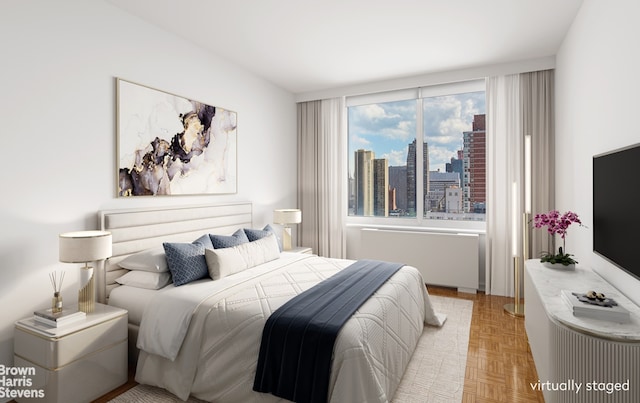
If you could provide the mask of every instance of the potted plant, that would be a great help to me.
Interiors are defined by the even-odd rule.
[[[539,228],[546,227],[549,234],[554,235],[559,234],[563,243],[557,254],[547,252],[543,252],[541,256],[541,262],[547,266],[558,267],[569,270],[573,269],[578,262],[574,259],[572,254],[566,253],[566,236],[569,226],[574,223],[583,226],[577,214],[569,211],[561,215],[558,210],[553,210],[546,214],[536,214],[533,221],[535,228]]]

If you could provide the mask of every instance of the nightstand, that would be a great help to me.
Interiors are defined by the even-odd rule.
[[[313,248],[298,246],[300,247],[294,247],[291,249],[286,252],[294,253],[311,254],[313,254],[312,249]]]
[[[87,314],[86,319],[61,327],[55,328],[35,322],[33,318],[27,318],[16,322],[14,337],[14,366],[25,369],[27,384],[23,387],[12,388],[20,390],[34,390],[43,398],[16,398],[16,402],[88,402],[99,397],[123,384],[127,381],[127,329],[128,315],[126,310],[102,304],[96,303],[94,312]]]

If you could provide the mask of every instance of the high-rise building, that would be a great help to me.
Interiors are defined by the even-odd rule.
[[[431,171],[429,174],[430,191],[438,191],[444,194],[444,190],[448,187],[460,185],[460,178],[458,172],[450,172]]]
[[[465,212],[484,212],[486,200],[486,145],[485,114],[480,115],[475,115],[472,127],[472,131],[463,132],[463,202]]]
[[[429,174],[429,184],[430,188],[425,199],[425,210],[433,212],[440,212],[445,211],[446,205],[445,203],[446,189],[452,187],[459,187],[460,180],[457,172],[449,172],[431,171]]]
[[[390,206],[390,210],[399,210],[395,213],[399,215],[404,215],[407,210],[407,166],[389,166],[389,185],[392,190],[394,190],[395,196],[395,207]]]
[[[460,188],[457,186],[450,186],[445,189],[445,202],[444,211],[447,213],[463,213],[462,193]]]
[[[349,173],[348,182],[348,209],[349,215],[354,215],[355,213],[355,181],[353,177]]]
[[[407,163],[407,210],[410,215],[416,215],[416,204],[417,200],[416,195],[417,178],[416,149],[416,139],[408,146]],[[423,188],[424,194],[420,196],[423,200],[429,189],[429,165],[428,146],[426,142],[423,142],[423,173],[422,171]],[[425,205],[425,211],[428,209]]]
[[[360,149],[355,152],[355,169],[354,173],[355,189],[355,215],[369,216],[373,215],[373,167],[372,162],[374,158],[374,151]]]
[[[398,209],[396,201],[396,188],[389,187],[388,191],[389,203],[389,212],[396,212]]]
[[[388,159],[373,159],[373,214],[376,216],[382,216],[387,217],[389,214],[389,203],[388,190],[389,186],[388,171]]]
[[[446,172],[456,172],[459,174],[459,178],[463,179],[463,171],[464,173],[463,164],[463,150],[458,150],[457,155],[457,159],[456,157],[452,157],[450,163],[446,163],[445,168]],[[460,183],[459,186],[461,185]]]

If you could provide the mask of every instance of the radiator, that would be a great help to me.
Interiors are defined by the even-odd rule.
[[[461,291],[475,293],[478,288],[479,280],[479,236],[475,234],[445,233],[364,228],[360,232],[361,239],[358,258],[390,261],[403,263],[415,267],[419,270],[427,284],[437,285],[457,288]]]

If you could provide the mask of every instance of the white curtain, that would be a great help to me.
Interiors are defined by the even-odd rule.
[[[298,245],[311,247],[317,255],[335,258],[345,258],[345,245],[344,218],[346,214],[345,182],[346,174],[345,166],[346,156],[346,131],[344,125],[344,100],[340,98],[299,103],[297,107],[298,125],[298,203],[302,213],[302,221],[298,228]]]
[[[487,162],[486,166],[487,182],[487,197],[486,230],[487,230],[485,288],[487,294],[513,296],[514,288],[514,256],[521,256],[522,194],[522,153],[523,141],[521,133],[519,91],[519,75],[488,77],[486,94],[487,106]]]
[[[554,70],[548,70],[521,74],[488,78],[486,91],[487,105],[487,207],[486,293],[509,296],[514,296],[514,258],[523,259],[523,231],[530,231],[529,258],[537,258],[542,251],[554,250],[553,237],[549,237],[545,231],[531,231],[531,223],[524,221],[525,202],[524,157],[524,139],[527,134],[531,136],[531,218],[537,213],[548,212],[554,204]]]
[[[523,133],[531,135],[532,141],[532,181],[531,202],[532,218],[535,213],[546,213],[554,207],[555,199],[554,162],[555,158],[554,131],[554,70],[546,70],[520,74],[521,85],[520,89]],[[538,258],[543,251],[555,251],[554,238],[543,230],[532,230],[530,240],[530,258]]]

